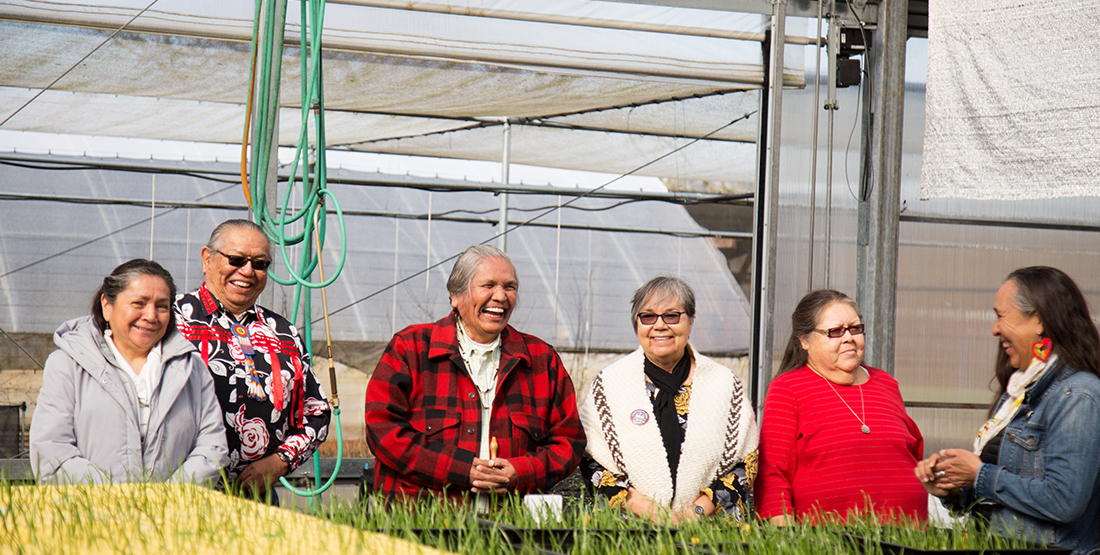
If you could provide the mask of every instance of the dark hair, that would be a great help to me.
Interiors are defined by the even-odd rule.
[[[683,279],[671,276],[661,275],[651,279],[634,292],[632,299],[632,305],[630,317],[634,331],[637,332],[638,321],[637,316],[644,304],[655,296],[658,300],[672,299],[681,303],[687,316],[693,318],[696,312],[695,294],[690,285]]]
[[[272,254],[272,244],[270,239],[261,226],[249,220],[243,219],[231,219],[223,222],[213,229],[206,245],[209,250],[216,251],[220,251],[224,243],[227,232],[232,229],[247,229],[255,231],[262,235],[265,239],[266,243],[266,254],[270,257]]]
[[[510,258],[503,250],[491,245],[474,245],[469,247],[460,254],[455,262],[446,284],[450,297],[459,296],[469,291],[473,280],[482,261],[489,259],[498,258],[507,261],[513,268],[513,274],[515,268]],[[516,282],[518,290],[518,276],[516,276]]]
[[[1077,285],[1067,274],[1056,268],[1044,266],[1034,266],[1015,270],[1005,280],[1015,282],[1018,288],[1012,304],[1025,316],[1037,314],[1043,330],[1042,337],[1050,338],[1053,345],[1052,353],[1057,354],[1071,371],[1083,371],[1100,376],[1100,336],[1091,318],[1086,300]],[[999,386],[998,398],[1005,392],[1010,377],[1016,369],[1011,367],[1008,356],[1003,349],[999,348],[995,366],[995,378]]]
[[[136,277],[143,275],[155,276],[163,279],[169,290],[169,300],[174,300],[176,293],[176,286],[170,273],[155,261],[140,259],[133,259],[116,267],[105,279],[94,295],[91,306],[91,313],[94,323],[100,332],[104,332],[108,326],[103,314],[101,298],[106,298],[109,303],[113,305],[119,294],[127,289]],[[165,337],[169,336],[175,329],[175,317],[170,317],[166,328]]]
[[[799,302],[792,314],[792,331],[780,364],[779,374],[802,367],[807,364],[808,354],[801,344],[801,339],[812,333],[817,326],[821,313],[829,306],[838,302],[848,304],[862,320],[862,315],[855,301],[842,292],[830,289],[819,289],[806,294]]]

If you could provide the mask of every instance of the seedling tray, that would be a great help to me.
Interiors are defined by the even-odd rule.
[[[845,532],[836,532],[854,541],[855,545],[862,547],[865,552],[874,552],[870,547],[877,544],[884,555],[1041,555],[1068,554],[1072,552],[1070,548],[1036,546],[1021,548],[984,548],[962,549],[923,549],[865,537]]]
[[[450,545],[457,545],[463,542],[469,534],[474,534],[481,536],[487,541],[494,541],[492,537],[485,537],[486,532],[492,532],[492,530],[481,528],[477,529],[461,528],[404,528],[400,529],[385,529],[376,531],[404,539],[414,535],[423,544],[433,546],[443,549]],[[524,546],[522,538],[498,527],[496,531],[501,532],[500,541],[518,551]],[[526,550],[544,555],[566,555],[562,552],[542,548],[536,545],[528,545]]]
[[[666,529],[650,526],[642,528],[619,529],[611,528],[520,528],[484,519],[479,519],[478,524],[482,530],[497,529],[505,535],[513,546],[524,546],[552,551],[570,551],[577,542],[577,535],[582,534],[594,537],[611,539],[624,537],[641,538],[655,538]]]
[[[676,543],[677,546],[687,551],[712,555],[739,555],[749,551],[749,544],[742,542],[700,542],[694,543],[681,541]]]

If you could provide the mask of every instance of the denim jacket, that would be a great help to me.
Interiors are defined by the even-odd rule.
[[[1075,372],[1060,361],[1027,389],[1021,409],[1005,428],[997,465],[982,464],[972,487],[962,489],[964,507],[974,502],[992,503],[992,524],[999,533],[1073,549],[1074,554],[1092,553],[1100,548],[1100,378],[1087,372]],[[1005,402],[1007,395],[1001,398],[998,404]]]

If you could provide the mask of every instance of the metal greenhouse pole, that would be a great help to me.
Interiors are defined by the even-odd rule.
[[[868,74],[863,118],[866,137],[863,143],[863,169],[859,196],[856,269],[857,283],[856,299],[862,309],[864,322],[868,327],[864,362],[893,374],[896,313],[901,171],[908,0],[882,0],[877,28],[873,31],[867,57]]]
[[[754,208],[754,239],[752,293],[752,328],[750,364],[750,397],[758,408],[763,406],[764,392],[772,374],[773,360],[772,353],[777,230],[776,221],[779,205],[779,171],[786,8],[785,1],[774,2],[768,30],[769,40],[765,40],[765,86],[761,94],[761,115],[759,149],[758,180]]]

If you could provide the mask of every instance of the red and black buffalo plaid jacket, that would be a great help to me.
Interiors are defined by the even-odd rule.
[[[435,323],[412,325],[393,336],[367,387],[365,414],[368,444],[375,456],[375,488],[389,496],[412,496],[428,490],[447,489],[453,496],[469,492],[472,461],[478,451],[481,424],[478,395],[459,352],[456,322],[453,314]],[[557,353],[548,344],[534,336],[523,334],[509,326],[502,335],[498,388],[488,424],[499,445],[498,457],[507,459],[517,471],[516,492],[525,493],[547,489],[569,475],[577,467],[587,441],[578,416],[574,387]]]

